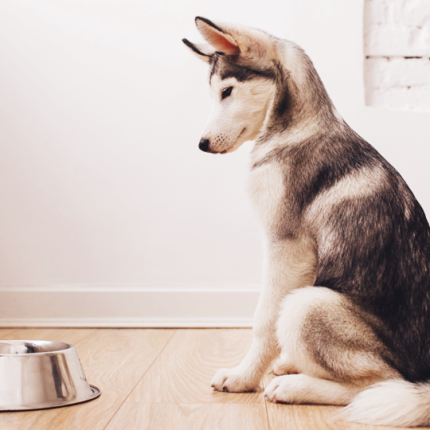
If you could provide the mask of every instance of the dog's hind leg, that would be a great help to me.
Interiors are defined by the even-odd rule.
[[[277,333],[278,341],[282,351],[299,371],[300,375],[288,375],[275,378],[264,391],[269,400],[290,403],[309,403],[343,405],[348,404],[354,396],[371,384],[388,379],[401,378],[397,371],[384,360],[391,355],[385,346],[378,338],[366,320],[365,313],[344,295],[322,287],[306,287],[291,293],[284,301],[278,322]]]

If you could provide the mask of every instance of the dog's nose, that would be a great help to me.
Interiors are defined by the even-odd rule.
[[[208,139],[202,138],[200,141],[199,145],[199,149],[205,152],[209,152],[209,143],[210,143]]]

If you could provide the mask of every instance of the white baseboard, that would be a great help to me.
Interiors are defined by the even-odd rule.
[[[255,310],[259,294],[258,286],[231,286],[227,288],[186,288],[182,286],[178,288],[151,288],[135,286],[107,286],[91,285],[70,285],[26,287],[0,287],[0,327],[7,327],[251,327],[253,314]]]

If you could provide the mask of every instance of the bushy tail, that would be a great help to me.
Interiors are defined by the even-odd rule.
[[[376,425],[407,426],[430,426],[430,383],[413,383],[397,379],[378,383],[359,393],[346,408],[341,411],[339,418],[344,420]]]

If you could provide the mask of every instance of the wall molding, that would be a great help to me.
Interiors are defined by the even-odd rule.
[[[0,326],[5,327],[200,327],[251,327],[253,314],[256,307],[260,291],[258,285],[247,285],[233,284],[219,286],[209,285],[197,287],[188,285],[155,287],[128,285],[69,284],[67,285],[32,286],[0,286]]]

